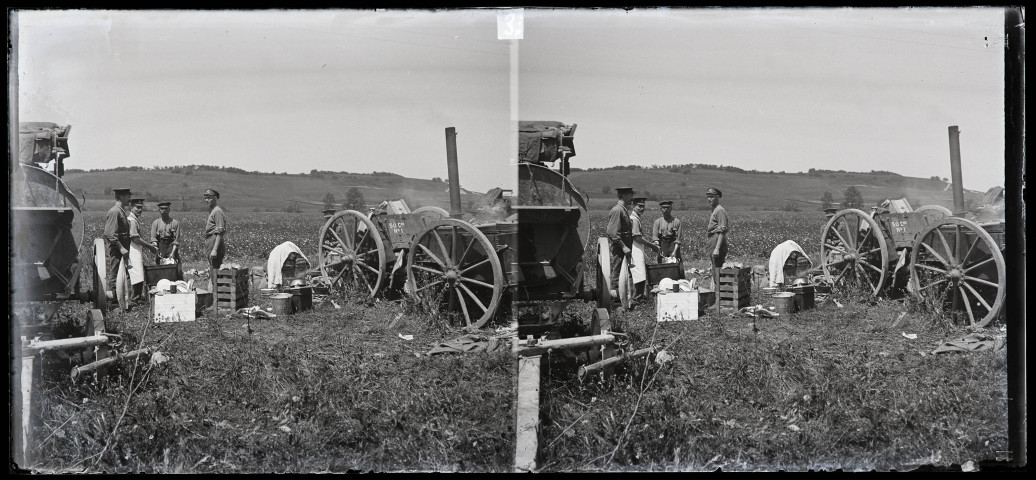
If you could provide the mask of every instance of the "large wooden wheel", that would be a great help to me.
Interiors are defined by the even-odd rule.
[[[631,288],[632,283],[628,266],[628,262],[624,259],[620,268],[620,272],[618,285],[612,285],[611,276],[611,261],[610,244],[608,238],[601,236],[598,240],[598,267],[603,277],[603,284],[605,293],[599,293],[598,303],[604,303],[604,308],[612,309],[612,303],[615,299],[619,300],[622,307],[628,309],[632,301],[631,292]],[[601,282],[599,281],[599,290]]]
[[[468,223],[460,220],[447,218],[432,225],[418,235],[409,249],[407,260],[408,292],[434,314],[446,317],[451,324],[479,328],[491,319],[499,307],[504,287],[503,270],[495,247],[483,233]]]
[[[997,244],[985,230],[971,221],[955,217],[947,217],[923,232],[911,254],[911,279],[914,293],[924,299],[929,299],[948,310],[955,321],[962,318],[974,327],[983,327],[995,318],[1000,311],[1005,297],[1006,283],[1005,263]]]
[[[940,205],[924,205],[915,210],[917,212],[936,212],[940,213],[945,217],[949,217],[953,215],[951,211],[947,208]]]
[[[823,229],[820,256],[821,267],[833,286],[844,291],[856,290],[875,296],[882,290],[888,276],[889,254],[887,250],[887,242],[878,224],[866,213],[857,209],[846,209],[838,212],[831,218]]]
[[[369,298],[377,294],[384,283],[386,266],[388,253],[383,240],[374,223],[362,213],[352,210],[346,210],[333,215],[321,229],[319,249],[319,265],[324,278],[330,282],[331,288],[341,291],[351,289]]]
[[[446,218],[450,216],[449,212],[440,207],[434,206],[423,206],[412,211],[412,214],[421,215],[425,220],[427,224]]]

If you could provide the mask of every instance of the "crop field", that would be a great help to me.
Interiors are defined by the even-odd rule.
[[[465,333],[421,311],[405,298],[365,300],[347,292],[316,299],[313,310],[271,320],[208,313],[194,322],[158,324],[148,321],[147,306],[108,314],[108,330],[120,335],[120,352],[147,346],[162,353],[163,362],[122,361],[104,376],[72,383],[68,374],[75,360],[45,361],[33,421],[33,470],[46,473],[202,473],[444,471],[511,472],[515,445],[516,362],[508,348],[481,353],[426,355],[432,347]],[[907,470],[966,465],[979,469],[1007,460],[1007,362],[1005,349],[933,354],[936,345],[968,333],[919,301],[832,295],[818,301],[816,309],[775,319],[709,314],[696,321],[656,323],[652,305],[613,313],[613,327],[628,336],[628,350],[655,347],[667,354],[625,364],[608,377],[579,382],[573,357],[560,354],[546,355],[541,382],[540,472],[607,471]],[[271,248],[291,240],[314,262],[322,215],[228,212],[228,262],[264,267]],[[771,249],[783,240],[795,240],[816,261],[823,213],[731,212],[730,261],[765,265]],[[676,212],[683,220],[686,267],[705,268],[704,234],[707,212]],[[201,232],[204,213],[173,214],[182,223],[185,270],[204,266]],[[587,335],[592,305],[574,302],[560,315],[560,332]],[[481,331],[487,338],[504,332],[512,320],[501,317]],[[99,235],[103,213],[87,215],[87,238]],[[591,240],[603,232],[605,212],[591,212]],[[64,318],[81,319],[87,306],[63,305]],[[1002,336],[1003,324],[993,323],[982,332]],[[593,246],[585,252],[586,264],[596,261]],[[645,224],[651,224],[658,212],[647,212]],[[156,213],[146,212],[143,224],[149,225]],[[251,305],[262,303],[254,289]],[[754,290],[753,303],[763,300]]]

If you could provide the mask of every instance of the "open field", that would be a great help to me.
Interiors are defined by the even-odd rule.
[[[413,309],[407,301],[358,301],[346,296],[327,297],[312,310],[286,318],[259,320],[208,314],[194,323],[151,324],[144,308],[110,314],[108,328],[121,335],[123,351],[145,346],[161,351],[169,360],[159,365],[124,363],[98,383],[68,381],[69,364],[47,365],[37,410],[34,454],[41,472],[127,472],[174,473],[405,471],[510,471],[514,448],[515,361],[509,352],[426,356],[429,347],[463,333]],[[912,299],[831,298],[810,311],[775,320],[709,315],[698,321],[656,323],[651,306],[613,315],[615,328],[628,334],[632,350],[655,345],[674,357],[669,363],[633,362],[605,381],[578,382],[571,359],[557,354],[544,364],[541,391],[541,467],[543,471],[862,470],[909,470],[925,465],[947,466],[1007,459],[1006,350],[932,354],[938,343],[967,333]],[[228,262],[264,266],[269,249],[290,239],[315,261],[319,214],[229,213]],[[796,240],[815,261],[824,216],[819,213],[732,213],[730,261],[763,265],[772,247],[786,239]],[[682,211],[688,267],[704,268],[704,213]],[[200,267],[202,213],[173,214],[184,224],[186,269]],[[587,332],[591,305],[576,303],[566,308],[561,329],[570,334]],[[100,229],[101,213],[90,213],[87,222],[89,239]],[[603,227],[603,212],[593,212],[592,239]],[[84,307],[66,304],[67,318],[81,318]],[[491,336],[510,319],[500,319],[484,331]],[[1003,324],[993,323],[986,332],[1001,335]],[[752,303],[763,301],[755,290]]]

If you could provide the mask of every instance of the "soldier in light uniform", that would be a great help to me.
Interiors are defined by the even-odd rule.
[[[204,199],[209,209],[209,213],[204,232],[206,253],[210,269],[210,291],[214,292],[215,282],[215,273],[223,263],[226,251],[225,239],[226,229],[226,219],[223,210],[217,204],[220,197],[219,192],[209,188],[204,191]]]
[[[166,201],[158,203],[160,217],[154,220],[151,226],[152,247],[156,253],[157,263],[162,264],[164,259],[171,259],[177,263],[177,279],[182,281],[183,277],[179,249],[180,228],[178,220],[172,218],[170,214],[171,208],[171,202]]]
[[[657,250],[657,246],[649,242],[643,231],[643,226],[641,217],[646,209],[646,197],[637,197],[632,200],[633,210],[630,215],[632,239],[632,249],[630,266],[632,281],[634,285],[633,301],[638,303],[646,301],[645,292],[647,279],[645,250]]]
[[[129,223],[130,251],[129,258],[131,267],[129,271],[130,282],[132,286],[131,300],[135,301],[139,301],[143,299],[143,294],[145,278],[144,272],[143,253],[145,249],[154,251],[153,247],[141,238],[139,225],[145,201],[143,198],[130,199],[130,211],[127,215],[128,225]]]
[[[632,251],[632,224],[627,207],[634,195],[634,189],[629,187],[616,188],[618,202],[609,212],[605,234],[609,240],[611,259],[611,269],[610,276],[612,289],[618,290],[619,279],[622,261],[630,258]]]
[[[652,228],[652,241],[657,247],[657,263],[663,263],[668,257],[676,257],[678,263],[682,265],[682,256],[680,248],[680,239],[682,232],[682,221],[672,215],[672,201],[663,201],[659,203],[662,216],[654,221]]]
[[[727,255],[727,235],[729,231],[729,218],[724,208],[719,204],[722,192],[711,186],[705,193],[712,209],[707,228],[707,250],[711,256],[714,289],[716,293],[715,309],[718,315],[720,306],[719,301],[719,281],[720,271]]]
[[[131,197],[131,190],[127,188],[119,188],[113,190],[116,200],[115,204],[107,213],[103,236],[106,242],[107,250],[107,270],[106,274],[107,290],[106,295],[111,299],[116,299],[116,281],[121,261],[125,259],[127,268],[132,268],[130,264],[130,239],[129,224],[125,210]]]

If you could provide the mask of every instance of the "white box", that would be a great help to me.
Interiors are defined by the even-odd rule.
[[[656,295],[656,309],[658,322],[673,321],[694,320],[698,319],[698,307],[699,299],[697,290],[688,292],[676,292],[660,293]]]
[[[172,293],[158,294],[154,295],[152,303],[153,316],[155,323],[174,322],[180,322],[195,321],[196,317],[196,296],[195,292],[188,292],[186,293]]]

